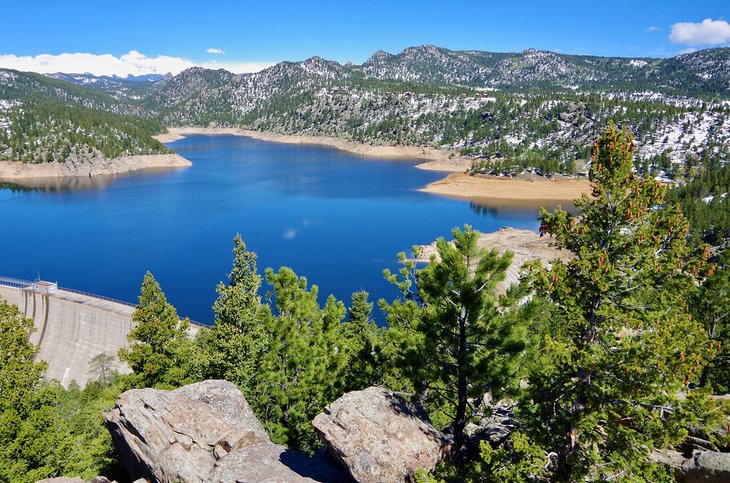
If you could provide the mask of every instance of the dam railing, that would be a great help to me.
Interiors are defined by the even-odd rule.
[[[96,294],[60,286],[58,286],[58,290],[60,290],[77,294],[84,296],[111,302],[134,308],[137,304]],[[25,289],[32,286],[36,282],[27,280],[0,276],[0,285],[14,288]],[[205,327],[206,325],[196,321],[190,320],[191,324]]]
[[[58,286],[58,290],[61,290],[89,297],[103,300],[135,308],[136,304],[125,301],[91,293],[69,288],[67,287]],[[25,288],[31,287],[37,282],[7,277],[0,277],[0,285],[23,289]]]
[[[8,277],[0,277],[0,285],[16,288],[25,288],[31,285],[33,282],[25,280],[12,278]]]

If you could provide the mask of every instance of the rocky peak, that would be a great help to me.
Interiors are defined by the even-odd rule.
[[[363,63],[363,66],[368,65],[374,65],[381,64],[395,57],[394,55],[383,50],[379,50],[376,52]]]

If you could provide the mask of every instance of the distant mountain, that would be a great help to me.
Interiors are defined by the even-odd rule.
[[[360,66],[353,66],[354,70],[362,72],[366,77],[385,80],[479,87],[550,89],[656,90],[673,94],[717,94],[730,95],[730,48],[710,49],[665,59],[581,56],[528,49],[520,53],[497,53],[477,51],[453,51],[428,45],[408,48],[396,55],[379,51]]]
[[[109,76],[97,76],[88,73],[80,74],[55,73],[53,74],[47,74],[48,77],[80,85],[96,88],[107,91],[115,98],[141,99],[149,94],[154,85],[166,78],[162,75],[156,74],[149,74],[137,76],[129,75],[127,77]]]
[[[115,76],[98,76],[88,73],[79,74],[67,73],[53,73],[46,76],[62,80],[73,83],[78,84],[104,88],[115,87],[132,83],[154,83],[162,80],[165,76],[158,74],[150,74],[135,76],[130,74],[125,77]]]

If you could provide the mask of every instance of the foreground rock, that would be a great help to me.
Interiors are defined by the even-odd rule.
[[[311,482],[315,481],[332,482],[346,481],[350,478],[344,473],[328,465],[326,461],[288,450],[271,442],[261,423],[257,420],[237,386],[225,381],[211,380],[190,385],[171,391],[152,389],[130,390],[119,397],[113,410],[105,416],[105,421],[124,466],[132,479],[143,477],[153,481],[170,482]]]
[[[324,440],[331,455],[341,461],[355,479],[361,482],[403,481],[419,469],[423,468],[430,471],[450,453],[452,445],[450,439],[427,422],[423,414],[401,396],[382,388],[371,387],[365,390],[347,393],[330,405],[314,419],[313,424]]]
[[[212,380],[186,386],[173,391],[146,389],[127,391],[118,398],[115,408],[104,418],[124,466],[135,478],[140,476],[152,478],[162,481],[204,481],[216,461],[233,450],[260,443],[270,443],[268,436],[260,422],[256,419],[247,402],[236,386],[228,382]]]
[[[678,482],[689,483],[725,483],[730,481],[730,454],[710,451],[695,451],[689,458],[685,458],[681,453],[671,450],[655,450],[650,456],[650,461],[667,465],[674,470],[675,477]]]

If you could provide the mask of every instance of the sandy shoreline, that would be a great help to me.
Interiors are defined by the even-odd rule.
[[[55,163],[43,163],[35,164],[12,161],[0,161],[0,180],[14,181],[41,178],[82,177],[90,177],[102,175],[112,175],[152,168],[171,168],[192,166],[191,162],[177,154],[159,154],[157,155],[147,155],[129,156],[111,159],[97,159],[92,162],[87,161],[79,162]]]
[[[534,180],[480,176],[470,176],[464,173],[454,173],[441,180],[432,183],[421,189],[421,191],[477,201],[502,200],[512,200],[552,202],[569,201],[580,198],[583,193],[589,193],[591,189],[590,181],[583,179],[554,179],[538,178]]]

